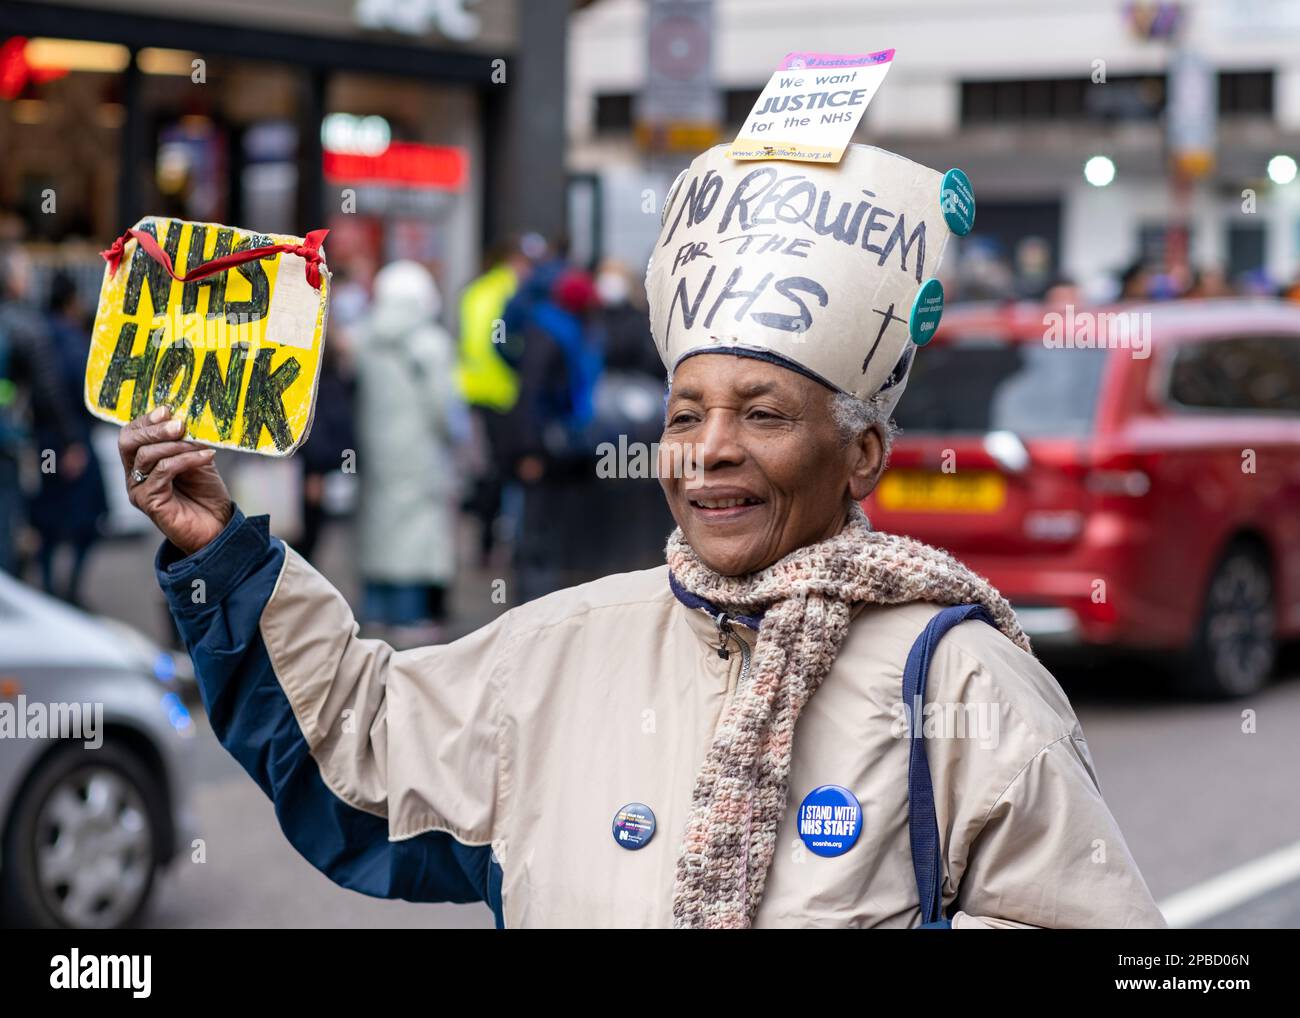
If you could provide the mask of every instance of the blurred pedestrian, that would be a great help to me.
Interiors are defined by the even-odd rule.
[[[495,451],[499,446],[504,417],[514,405],[519,388],[515,370],[502,353],[506,337],[504,309],[532,268],[520,241],[510,241],[489,253],[486,270],[465,287],[460,302],[460,339],[457,372],[458,391],[472,412],[481,449],[478,471],[466,508],[480,521],[479,559],[485,564],[489,561],[496,541],[503,486],[502,470]]]
[[[531,264],[518,243],[507,243],[491,251],[486,259],[487,269],[466,286],[462,293],[460,305],[460,341],[458,353],[457,380],[460,393],[468,406],[506,413],[512,407],[517,396],[518,383],[513,370],[500,354],[505,331],[503,319],[505,308],[531,270]]]
[[[348,351],[352,345],[352,335],[356,327],[365,316],[370,304],[371,298],[369,289],[374,275],[374,265],[366,255],[358,255],[348,262],[341,262],[334,268],[331,283],[330,306],[330,340],[336,347],[340,346],[338,335],[342,334],[342,347]]]
[[[666,376],[650,332],[643,286],[638,285],[626,264],[608,258],[598,266],[595,283],[600,306],[597,316],[604,367],[594,390],[591,449],[622,449],[646,450],[650,462],[649,450],[662,436]],[[600,504],[607,509],[609,518],[620,521],[617,534],[611,532],[602,553],[605,569],[628,570],[653,567],[662,556],[663,542],[673,526],[672,516],[658,494],[656,478],[631,471],[615,471],[612,477],[607,469],[597,471]]]
[[[1150,297],[1151,271],[1143,260],[1138,259],[1121,271],[1119,281],[1120,287],[1119,300],[1145,300]]]
[[[80,441],[74,403],[69,403],[61,385],[59,360],[44,317],[28,304],[31,291],[31,266],[25,252],[16,244],[0,245],[0,570],[18,573],[18,536],[22,518],[21,461],[38,449],[33,443],[32,420],[46,421],[51,445],[39,447],[54,452],[54,467],[72,478],[86,468],[89,455],[86,445]]]
[[[363,621],[387,629],[390,642],[399,645],[440,641],[446,616],[446,593],[455,573],[458,482],[452,449],[463,408],[455,391],[453,342],[437,321],[441,306],[439,291],[429,270],[414,261],[397,261],[386,266],[376,275],[372,308],[359,330],[357,351],[357,426],[360,499],[358,522],[358,566],[364,585]]]
[[[33,425],[38,449],[56,448],[63,439],[64,409],[68,409],[76,436],[61,458],[55,457],[52,470],[41,469],[37,474],[39,485],[29,503],[28,517],[41,539],[39,557],[42,585],[48,593],[80,606],[80,584],[89,552],[101,535],[101,522],[108,509],[102,474],[96,457],[91,452],[91,430],[94,420],[81,406],[85,367],[90,341],[86,318],[73,279],[62,271],[53,277],[48,302],[48,325],[61,393],[57,410],[41,402],[34,406]],[[66,548],[71,558],[65,581],[56,580],[57,555]]]
[[[1065,276],[1057,276],[1045,291],[1042,301],[1046,307],[1082,306],[1084,299],[1082,288],[1073,280]]]
[[[355,464],[346,459],[349,452],[355,453],[356,443],[353,415],[355,390],[354,379],[344,371],[345,353],[337,344],[329,343],[324,346],[312,431],[298,453],[303,471],[302,498],[302,532],[295,546],[304,558],[315,563],[315,554],[328,513],[326,495],[328,479],[346,469],[355,469]]]
[[[607,370],[629,372],[664,380],[664,372],[651,338],[644,299],[634,303],[633,296],[642,290],[626,265],[614,259],[606,259],[598,266],[595,283],[600,305],[598,320],[603,330],[604,361]]]
[[[1019,241],[1015,249],[1015,295],[1018,299],[1029,300],[1041,299],[1051,284],[1052,250],[1050,243],[1042,236],[1028,236]]]
[[[539,234],[529,233],[521,239],[521,247],[531,267],[516,291],[506,303],[503,318],[506,340],[502,353],[509,363],[516,366],[522,353],[521,334],[529,323],[534,309],[550,300],[555,283],[569,268],[567,260],[560,254]]]
[[[506,304],[502,317],[505,341],[498,346],[501,356],[516,374],[520,372],[524,354],[526,333],[534,324],[535,310],[549,303],[555,283],[569,268],[568,263],[542,235],[531,231],[520,238],[520,248],[529,264],[528,272]],[[517,469],[520,457],[518,417],[525,412],[518,407],[518,389],[516,400],[509,413],[497,418],[487,418],[495,427],[491,439],[492,454],[501,484],[500,512],[496,527],[512,563],[516,557],[516,546],[522,525],[524,495]]]
[[[1236,290],[1239,295],[1245,297],[1275,297],[1279,295],[1281,289],[1265,268],[1259,267],[1239,274],[1236,278]]]
[[[594,319],[600,305],[594,283],[589,274],[569,268],[557,274],[548,294],[541,299],[531,298],[522,332],[519,397],[508,419],[506,457],[521,488],[522,500],[515,552],[515,569],[521,602],[600,573],[601,549],[608,543],[600,538],[600,521],[609,519],[596,506],[595,452],[589,429],[593,419],[595,387],[603,369]],[[548,268],[540,265],[530,284]]]
[[[307,559],[315,564],[318,545],[332,507],[327,504],[329,483],[345,478],[356,481],[355,382],[355,358],[356,334],[368,313],[373,266],[363,254],[335,266],[331,280],[329,335],[323,351],[317,399],[311,432],[297,457],[303,473],[300,491],[302,530],[294,547]],[[355,495],[355,487],[344,491],[342,500],[349,509],[348,495]]]
[[[1196,269],[1192,275],[1191,284],[1184,296],[1190,299],[1228,297],[1233,295],[1233,290],[1223,270],[1217,266],[1207,266]]]

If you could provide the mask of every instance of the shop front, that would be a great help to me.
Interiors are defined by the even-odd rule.
[[[520,147],[511,96],[525,70],[516,59],[520,16],[514,0],[431,0],[402,4],[373,0],[261,1],[216,0],[200,5],[133,0],[69,5],[2,0],[0,15],[0,236],[26,241],[37,257],[83,268],[93,293],[92,264],[85,257],[144,214],[162,214],[297,234],[328,225],[331,264],[363,285],[381,264],[400,256],[418,259],[432,268],[445,292],[454,292],[478,271],[482,246],[510,229],[556,230],[562,223],[563,177],[553,196],[545,194],[545,178],[522,188],[503,158]],[[539,133],[534,114],[528,125],[531,156],[563,166],[563,124]],[[554,138],[554,153],[535,150],[538,134]],[[535,54],[534,69],[549,57],[563,68],[563,54]]]

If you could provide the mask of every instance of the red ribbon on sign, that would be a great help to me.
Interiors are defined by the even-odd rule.
[[[121,261],[126,242],[133,237],[142,249],[163,266],[172,278],[183,283],[194,282],[241,264],[279,253],[292,253],[306,260],[306,280],[312,287],[319,290],[321,283],[319,266],[324,261],[320,248],[329,230],[321,229],[307,233],[302,244],[278,244],[240,250],[200,264],[182,276],[176,274],[171,258],[159,245],[156,239],[146,231],[130,228],[124,234],[118,237],[108,249],[100,252],[110,267],[110,273],[115,274]]]

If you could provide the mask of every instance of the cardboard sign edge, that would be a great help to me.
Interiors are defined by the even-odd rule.
[[[313,425],[319,393],[320,374],[319,367],[312,392],[308,418],[301,434],[291,446],[282,451],[275,448],[274,443],[267,449],[249,449],[223,442],[197,438],[187,434],[183,440],[214,449],[263,456],[274,459],[282,459],[292,456],[306,441]],[[89,390],[89,378],[83,370],[83,404],[88,413],[97,420],[123,428],[130,424],[130,420],[124,421],[99,407]],[[321,265],[321,273],[324,277],[324,285],[321,290],[321,304],[320,364],[323,364],[324,349],[328,327],[328,304],[325,298],[332,279],[327,262]],[[101,293],[112,268],[105,263]],[[139,223],[150,217],[143,217],[134,227],[139,229]],[[91,347],[87,349],[87,362],[88,366]],[[121,265],[128,264],[124,253]]]

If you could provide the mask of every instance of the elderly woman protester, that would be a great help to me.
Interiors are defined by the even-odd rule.
[[[1161,927],[1165,924],[1102,797],[1084,735],[1063,691],[1035,659],[1010,607],[985,581],[939,550],[872,530],[859,505],[886,469],[890,413],[942,307],[934,274],[950,229],[964,233],[974,209],[968,183],[874,148],[852,145],[838,165],[732,162],[716,147],[696,158],[668,195],[647,279],[653,337],[669,373],[660,480],[676,523],[661,568],[607,577],[518,606],[453,644],[401,651],[361,638],[346,600],[302,558],[233,505],[207,451],[183,441],[183,424],[161,407],[125,428],[121,448],[132,499],[165,534],[157,572],[193,658],[215,734],[274,801],[283,831],[303,856],[338,883],[366,894],[420,901],[487,901],[501,926]]]

